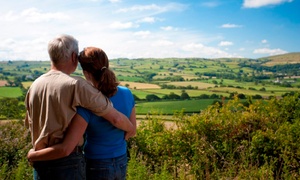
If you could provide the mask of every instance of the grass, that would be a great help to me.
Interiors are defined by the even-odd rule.
[[[22,84],[25,89],[30,87],[32,83],[32,81],[28,81],[26,82],[22,82]]]
[[[198,89],[205,89],[209,87],[214,87],[215,85],[216,84],[201,82],[187,81],[183,81],[181,82],[171,82],[167,83],[168,85],[181,86],[185,87],[189,85],[193,87],[196,87],[197,85]]]
[[[129,88],[140,89],[160,89],[160,86],[156,85],[157,84],[143,83],[132,82],[126,81],[121,81],[120,84],[124,86],[127,84],[129,85]]]
[[[18,87],[0,87],[0,97],[15,98],[22,96],[22,92],[20,88]]]
[[[214,99],[202,99],[200,100],[189,100],[173,101],[169,101],[149,102],[145,102],[137,103],[136,106],[136,110],[137,114],[145,114],[149,113],[153,114],[174,114],[174,112],[178,112],[183,110],[186,113],[198,113],[202,110],[206,108],[213,103]]]

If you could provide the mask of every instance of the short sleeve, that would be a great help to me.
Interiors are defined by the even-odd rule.
[[[92,113],[88,110],[82,107],[76,107],[77,111],[77,115],[78,114],[84,118],[84,119],[88,124],[91,118]]]
[[[77,81],[76,82],[76,87],[74,95],[73,104],[73,106],[80,106],[85,108],[91,111],[95,114],[99,116],[102,116],[106,114],[113,108],[109,99],[102,94],[99,90],[92,86],[86,81],[82,78],[76,77]]]

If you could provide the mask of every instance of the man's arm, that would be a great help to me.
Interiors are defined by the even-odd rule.
[[[114,108],[112,108],[104,115],[102,115],[102,117],[109,121],[112,125],[126,132],[132,132],[134,131],[134,127],[133,125],[127,117],[123,114],[118,111]]]
[[[131,114],[129,119],[132,124],[133,124],[134,128],[135,129],[131,132],[126,133],[125,138],[127,140],[131,137],[132,137],[136,135],[136,116],[135,107],[133,107],[132,110]]]
[[[64,138],[63,142],[47,148],[35,151],[32,149],[28,152],[27,157],[29,161],[37,161],[52,160],[64,157],[69,155],[74,149],[82,138],[88,124],[87,123],[79,114],[76,114],[73,118],[69,126]]]

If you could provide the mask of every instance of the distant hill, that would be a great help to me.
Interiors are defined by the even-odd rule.
[[[268,66],[273,66],[279,64],[287,64],[287,63],[291,64],[300,63],[300,52],[296,52],[294,53],[290,53],[278,55],[272,56],[267,57],[259,58],[259,60],[267,60],[269,61],[264,64]]]

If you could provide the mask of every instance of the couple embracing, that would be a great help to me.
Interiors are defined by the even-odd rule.
[[[107,55],[102,49],[95,47],[87,47],[79,53],[78,48],[78,41],[73,37],[69,35],[61,35],[48,42],[48,51],[51,62],[51,67],[50,71],[42,75],[33,82],[26,95],[25,103],[27,111],[26,112],[25,125],[30,129],[33,148],[28,153],[27,157],[34,169],[34,179],[53,179],[58,180],[62,179],[66,180],[81,179],[126,179],[127,159],[127,147],[126,140],[135,135],[136,130],[135,102],[131,92],[128,88],[120,86],[114,73],[109,67],[109,61]],[[85,79],[69,75],[77,69],[78,61],[82,68]]]

